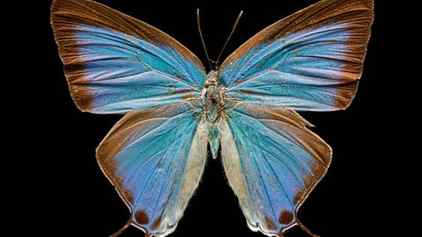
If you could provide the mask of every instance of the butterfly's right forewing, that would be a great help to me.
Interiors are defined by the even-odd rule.
[[[228,88],[227,95],[245,102],[287,107],[297,110],[308,111],[331,111],[345,109],[350,105],[356,93],[359,80],[361,76],[373,18],[374,0],[323,0],[291,15],[273,24],[257,34],[245,43],[226,59],[222,66],[221,71],[222,82]]]

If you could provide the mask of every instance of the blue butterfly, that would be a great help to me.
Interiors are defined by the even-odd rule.
[[[313,126],[295,111],[333,111],[347,109],[355,95],[361,75],[373,17],[374,0],[323,0],[273,24],[251,38],[233,53],[221,64],[211,61],[211,71],[207,74],[203,65],[195,55],[173,38],[152,26],[96,2],[87,0],[54,0],[52,7],[52,25],[72,97],[80,111],[102,114],[126,113],[122,119],[115,125],[97,148],[97,159],[100,167],[130,210],[132,215],[126,225],[112,236],[116,236],[129,226],[135,226],[150,236],[163,237],[174,231],[188,203],[199,183],[207,158],[207,145],[210,144],[212,157],[216,159],[219,150],[229,184],[237,197],[250,229],[271,236],[280,236],[291,227],[299,226],[310,235],[315,236],[298,220],[297,211],[326,172],[331,162],[332,152],[328,144],[307,128]]]

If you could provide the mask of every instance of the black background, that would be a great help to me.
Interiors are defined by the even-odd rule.
[[[47,49],[47,64],[39,68],[43,76],[42,83],[36,88],[42,100],[42,108],[33,113],[39,118],[40,135],[34,142],[40,155],[36,172],[43,179],[34,187],[28,187],[42,202],[41,214],[48,215],[48,218],[41,218],[43,233],[48,236],[107,236],[122,226],[128,219],[130,213],[101,172],[95,160],[95,148],[113,125],[122,116],[114,115],[97,115],[79,112],[74,105],[69,94],[49,22],[49,10],[51,1],[46,1],[40,11],[44,11],[45,42]],[[383,228],[383,224],[376,221],[382,214],[383,198],[380,194],[385,178],[380,176],[381,164],[388,161],[388,153],[381,153],[385,148],[379,141],[386,138],[385,125],[380,121],[386,121],[385,106],[385,87],[390,79],[384,68],[385,52],[385,1],[376,1],[376,16],[360,88],[352,105],[347,111],[324,113],[303,113],[304,117],[317,126],[313,130],[331,145],[334,151],[333,163],[327,175],[310,196],[299,212],[300,220],[316,233],[324,237],[352,236],[372,234]],[[167,2],[154,0],[147,2],[139,0],[109,0],[101,2],[153,25],[174,37],[203,60],[205,59],[196,30],[195,9],[201,7],[202,25],[211,57],[216,57],[240,9],[245,13],[225,55],[233,51],[243,42],[268,25],[317,1],[313,0],[239,1],[177,1]],[[220,160],[209,159],[199,188],[190,203],[176,230],[171,236],[177,237],[202,236],[239,236],[243,237],[264,236],[249,230],[233,193],[227,184]],[[295,227],[287,233],[288,237],[307,236]],[[143,236],[139,230],[131,228],[121,236]]]

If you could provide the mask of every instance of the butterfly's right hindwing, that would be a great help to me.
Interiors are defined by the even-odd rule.
[[[224,168],[230,184],[238,199],[249,226],[254,231],[260,231],[269,236],[279,235],[294,225],[298,224],[297,213],[298,208],[323,176],[328,168],[331,160],[331,149],[323,140],[306,128],[309,124],[295,112],[290,110],[273,108],[262,106],[242,104],[228,113],[226,119],[221,125],[221,149]]]

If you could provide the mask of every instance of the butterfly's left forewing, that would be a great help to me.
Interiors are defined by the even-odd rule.
[[[183,103],[159,107],[158,108],[136,112],[131,112],[124,116],[114,127],[99,146],[97,150],[97,160],[103,171],[125,201],[131,212],[130,223],[146,232],[152,236],[164,236],[174,231],[179,220],[182,216],[190,198],[199,183],[200,178],[203,171],[207,154],[207,131],[204,121],[200,115],[192,113],[191,107]]]
[[[52,5],[51,16],[51,22],[71,94],[78,108],[84,111],[95,113],[123,113],[134,110],[192,100],[199,95],[199,91],[205,79],[205,74],[203,66],[197,57],[173,38],[150,25],[96,2],[87,0],[55,0]]]

